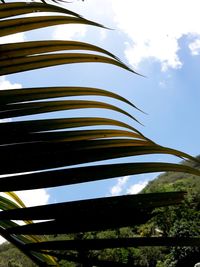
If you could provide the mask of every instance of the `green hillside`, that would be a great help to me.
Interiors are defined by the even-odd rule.
[[[200,181],[199,177],[182,173],[167,172],[160,175],[146,186],[142,193],[162,192],[175,191],[186,191],[185,201],[181,205],[163,208],[155,210],[154,212],[156,216],[148,223],[140,227],[140,230],[144,236],[149,235],[171,236],[180,237],[200,237]],[[195,263],[200,262],[200,247],[177,247],[175,248],[166,248],[164,260],[158,261],[156,267],[179,267],[185,266],[190,267],[194,267]],[[200,164],[192,162],[182,162],[185,164],[200,169]],[[200,160],[200,156],[196,157]]]
[[[36,265],[31,262],[27,257],[16,248],[12,245],[7,242],[6,242],[0,245],[0,267],[36,267]]]
[[[154,210],[154,217],[146,224],[135,227],[128,227],[113,231],[93,232],[82,234],[81,238],[85,239],[98,237],[99,238],[135,237],[165,236],[180,237],[200,237],[200,178],[196,176],[180,173],[167,172],[159,176],[148,184],[142,193],[146,193],[170,191],[186,191],[185,201],[181,205],[162,208]],[[138,247],[136,248],[106,249],[98,251],[88,251],[87,257],[102,261],[102,265],[93,265],[96,266],[108,266],[106,264],[111,260],[117,262],[119,266],[157,267],[194,267],[195,263],[200,262],[200,247],[178,247],[174,248],[170,247]],[[35,267],[18,249],[7,243],[5,243],[0,246],[0,267]],[[59,266],[68,267],[77,267],[82,265],[77,263],[62,261]],[[185,162],[183,163],[200,169],[200,164],[192,162]],[[75,251],[63,252],[70,257],[74,255]],[[72,235],[66,238],[75,239],[79,237]]]
[[[200,180],[198,176],[186,174],[184,173],[167,172],[165,173],[160,175],[155,179],[149,182],[148,184],[142,192],[142,193],[146,193],[170,191],[177,191],[181,190],[189,192],[193,191],[196,192],[200,192]],[[200,169],[200,163],[188,161],[183,161],[183,164]],[[196,157],[200,160],[200,155]]]

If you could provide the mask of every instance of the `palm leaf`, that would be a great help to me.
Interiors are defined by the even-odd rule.
[[[26,2],[14,2],[12,3],[7,3],[3,5],[0,5],[0,19],[7,18],[14,16],[27,14],[32,13],[45,12],[56,12],[74,16],[77,17],[82,17],[80,15],[76,13],[61,7],[53,5],[47,4],[49,5],[43,5],[45,4],[34,2],[36,3]]]
[[[11,209],[20,208],[20,206],[16,203],[11,200],[8,199],[8,198],[1,196],[0,197],[0,209],[3,210]]]
[[[90,95],[103,96],[117,99],[126,103],[139,110],[136,106],[126,99],[119,95],[115,93],[110,92],[106,90],[94,88],[86,87],[43,87],[39,88],[31,88],[17,89],[6,91],[8,90],[1,90],[0,93],[0,106],[2,110],[4,106],[5,105],[9,105],[15,103],[21,103],[23,98],[23,102],[28,101],[32,101],[52,98],[56,98],[74,96],[85,96]]]
[[[151,154],[169,154],[190,159],[194,159],[192,157],[182,152],[175,150],[166,148],[152,143],[148,141],[123,139],[107,139],[76,141],[68,142],[62,141],[49,143],[45,142],[14,144],[11,146],[1,146],[0,151],[4,156],[0,170],[0,174],[7,174],[49,169],[91,162],[132,156]],[[9,159],[10,167],[5,164]]]
[[[23,208],[25,208],[26,207],[22,200],[18,197],[16,193],[12,192],[5,192],[6,194],[10,196],[13,200],[15,200],[16,203]]]
[[[0,35],[2,36],[6,36],[6,35],[18,33],[46,27],[65,24],[72,24],[72,23],[89,25],[101,27],[105,27],[104,26],[99,24],[92,21],[87,20],[83,18],[79,17],[66,16],[62,16],[62,15],[58,16],[52,15],[54,16],[43,16],[31,17],[12,19],[2,20],[0,26]]]
[[[1,68],[0,71],[0,75],[4,75],[8,74],[17,73],[25,71],[48,67],[65,64],[84,63],[105,63],[114,65],[130,71],[136,74],[138,74],[132,70],[128,67],[119,61],[103,56],[96,54],[71,53],[57,53],[55,54],[41,55],[29,57],[24,57],[16,58],[12,59],[12,64],[6,59],[7,60],[2,60],[0,64]]]
[[[22,143],[37,142],[47,142],[54,141],[52,142],[69,141],[75,141],[105,138],[118,137],[124,137],[138,139],[143,139],[143,137],[139,134],[128,131],[118,130],[114,130],[103,129],[99,130],[83,130],[77,131],[79,130],[73,131],[50,132],[46,133],[47,132],[39,133],[34,133],[21,136],[16,136],[12,137],[10,145],[13,143],[19,143],[24,142]],[[4,143],[9,142],[9,137],[7,136],[2,136],[1,142]]]
[[[61,249],[79,249],[83,246],[88,249],[101,249],[107,247],[122,247],[140,245],[184,245],[199,244],[199,240],[195,240],[155,239],[129,239],[110,240],[56,241],[47,242],[43,234],[54,234],[107,229],[139,224],[145,222],[153,216],[152,210],[157,207],[179,204],[184,198],[184,192],[169,193],[128,196],[71,202],[27,208],[17,195],[13,191],[42,188],[94,181],[130,175],[154,172],[169,171],[184,172],[200,176],[200,171],[185,165],[177,164],[148,162],[112,163],[103,164],[101,160],[110,160],[149,154],[168,154],[191,160],[197,160],[185,153],[158,145],[146,137],[138,130],[130,124],[112,118],[94,117],[55,118],[49,119],[33,119],[29,116],[54,112],[63,111],[96,108],[99,112],[103,109],[116,112],[138,122],[134,116],[119,106],[94,100],[71,100],[65,98],[80,96],[101,96],[119,101],[139,110],[136,106],[122,96],[103,89],[75,86],[56,86],[7,90],[0,91],[0,119],[18,119],[18,121],[0,122],[1,139],[0,144],[1,161],[0,172],[0,189],[12,198],[0,196],[0,234],[19,248],[39,266],[58,266],[53,256],[63,257],[60,253],[53,250]],[[0,45],[0,75],[4,75],[65,64],[84,63],[90,63],[94,62],[110,64],[119,67],[137,74],[114,55],[102,48],[91,44],[74,41],[47,41],[33,41]],[[47,4],[42,0],[43,3],[35,3],[17,2],[0,4],[0,32],[1,36],[34,30],[57,25],[76,23],[101,27],[105,27],[100,24],[86,19],[76,13],[58,6]],[[27,225],[19,225],[11,220],[23,220]],[[46,222],[32,223],[34,219],[39,220],[47,218]],[[77,166],[75,165],[89,163],[89,166]],[[65,213],[71,215],[63,219]],[[51,0],[55,3],[63,1]],[[79,221],[73,214],[79,217]]]
[[[1,191],[7,191],[8,189],[16,191],[23,190],[43,188],[74,184],[86,182],[90,182],[98,180],[102,180],[129,175],[133,175],[145,173],[150,173],[168,171],[185,172],[190,173],[194,175],[199,175],[199,171],[184,165],[177,164],[163,163],[141,163],[133,163],[111,164],[105,164],[86,167],[68,168],[63,170],[59,170],[47,171],[36,173],[31,173],[18,176],[9,177],[1,178],[0,183]]]
[[[12,221],[6,220],[0,220],[0,234],[6,239],[15,245],[19,248],[29,257],[36,263],[40,265],[42,261],[43,263],[47,262],[52,263],[52,262],[56,263],[53,257],[46,255],[40,254],[42,255],[37,255],[36,257],[33,255],[28,251],[25,249],[24,244],[32,242],[40,242],[45,240],[32,235],[30,235],[27,237],[23,236],[13,237],[7,233],[7,229],[11,227],[15,227],[19,226],[18,224]],[[19,209],[26,206],[24,204],[14,192],[4,192],[7,194],[13,199],[16,201],[14,202],[6,197],[0,196],[0,209],[2,210],[6,210]],[[34,223],[30,220],[24,220],[24,223],[29,224]]]
[[[18,121],[14,122],[14,121],[8,123],[3,121],[0,125],[0,129],[2,134],[7,135],[5,134],[9,134],[12,136],[14,130],[18,133],[25,133],[29,132],[30,133],[43,131],[52,131],[57,130],[74,128],[83,127],[106,126],[113,126],[122,127],[137,133],[144,137],[136,128],[132,127],[132,126],[120,121],[108,118],[96,117],[77,117],[73,118],[69,118],[49,119],[34,120],[24,121]]]
[[[58,266],[53,258],[45,257],[47,255],[43,254],[40,254],[32,252],[25,248],[25,244],[28,243],[26,239],[26,242],[24,243],[25,242],[21,242],[23,241],[19,239],[14,236],[10,235],[7,231],[7,230],[0,226],[0,232],[1,236],[5,238],[8,241],[17,247],[27,256],[35,263],[39,266],[44,266],[44,264],[53,264],[53,266]]]
[[[120,212],[117,212],[119,208],[122,209],[126,209],[123,211],[129,217],[131,213],[128,214],[128,210],[131,209],[138,211],[138,212],[145,212],[152,209],[156,207],[169,206],[167,205],[179,204],[184,198],[185,192],[170,192],[166,193],[153,193],[147,194],[129,195],[113,197],[109,197],[86,200],[82,200],[63,203],[59,203],[27,208],[15,209],[4,211],[0,213],[0,220],[8,220],[12,219],[17,220],[50,220],[54,219],[59,220],[63,218],[63,212],[67,214],[74,214],[72,220],[74,220],[77,214],[82,215],[86,214],[91,217],[95,217],[93,213],[109,213],[110,211],[116,214],[116,216],[121,216]],[[141,209],[142,206],[145,209],[142,211]],[[69,220],[69,218],[65,218],[65,220]],[[76,224],[80,222],[78,220]],[[111,215],[108,216],[112,217]]]
[[[106,198],[79,201],[55,204],[48,205],[37,207],[13,210],[1,213],[3,218],[8,219],[8,218],[19,219],[34,219],[38,220],[43,219],[47,220],[51,220],[39,223],[12,227],[7,229],[8,232],[14,234],[58,234],[78,232],[93,231],[105,230],[112,228],[128,226],[130,224],[135,225],[143,223],[150,219],[153,208],[177,204],[183,200],[184,196],[184,192],[180,192],[176,193],[142,194],[135,196],[125,196]],[[70,214],[70,218],[69,216],[63,218],[63,214]],[[130,216],[130,214],[134,214],[134,216]]]
[[[50,52],[54,52],[62,50],[86,50],[98,52],[102,53],[115,59],[119,61],[119,59],[114,55],[108,51],[97,46],[87,43],[75,41],[55,41],[50,40],[46,41],[39,41],[25,42],[21,42],[13,44],[5,44],[1,45],[1,52],[0,59],[3,60],[3,59],[21,57],[33,55]]]
[[[62,101],[51,101],[26,103],[12,104],[8,105],[3,108],[1,108],[0,117],[2,119],[7,118],[11,118],[32,115],[51,112],[66,110],[82,109],[93,108],[107,109],[109,110],[116,111],[125,115],[138,122],[134,117],[122,109],[110,104],[103,102],[98,101],[80,100],[64,100]]]

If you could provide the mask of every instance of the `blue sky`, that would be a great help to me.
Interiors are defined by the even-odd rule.
[[[134,125],[148,137],[160,144],[181,150],[194,156],[200,154],[199,136],[200,136],[199,112],[200,91],[199,87],[200,83],[199,67],[200,59],[200,21],[199,14],[200,2],[196,0],[173,1],[169,0],[142,0],[138,1],[130,0],[123,1],[117,0],[87,0],[83,1],[75,1],[65,6],[89,18],[95,20],[113,29],[107,30],[81,25],[59,26],[37,31],[33,31],[15,36],[11,36],[10,40],[19,41],[37,39],[74,39],[89,42],[100,46],[114,53],[135,70],[146,76],[146,78],[134,75],[127,71],[109,65],[97,64],[85,64],[62,66],[12,75],[0,78],[0,88],[10,87],[11,88],[31,86],[64,85],[74,85],[91,86],[110,90],[118,93],[129,99],[149,115],[146,115],[124,106],[130,112],[146,126]],[[42,203],[53,202],[130,193],[136,193],[151,179],[157,175],[155,174],[124,177],[99,182],[76,185],[54,189],[40,190],[32,197],[31,192],[21,192],[19,196],[24,197],[26,203],[30,205],[39,204],[30,201],[31,197]],[[165,156],[144,156],[143,161],[161,161],[178,162],[178,159]],[[82,116],[89,113],[78,110]],[[103,115],[107,116],[109,111],[103,111]],[[74,116],[75,112],[70,112],[68,116]],[[98,111],[91,110],[95,116]],[[130,120],[126,118],[126,122],[133,124]],[[1,38],[0,42],[9,41]],[[126,160],[133,161],[133,157]],[[115,112],[109,114],[116,116]],[[61,116],[67,116],[63,112]],[[118,102],[112,104],[118,105]]]

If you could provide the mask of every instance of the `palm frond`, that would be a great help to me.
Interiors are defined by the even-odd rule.
[[[112,164],[108,164],[96,165],[88,167],[69,168],[62,170],[52,170],[34,173],[24,174],[19,176],[7,177],[0,179],[0,183],[1,191],[13,190],[13,191],[34,189],[52,187],[81,183],[90,182],[94,181],[107,179],[129,175],[167,171],[186,172],[195,175],[199,175],[199,171],[184,165],[167,163],[161,163],[153,162],[145,163],[141,162],[139,163],[130,163]]]
[[[3,5],[0,5],[0,19],[5,18],[7,18],[15,16],[27,14],[31,14],[43,12],[49,12],[60,13],[77,17],[81,18],[82,17],[78,14],[72,11],[62,7],[54,5],[49,5],[51,4],[45,5],[44,4],[37,2],[14,2],[12,3],[7,3]]]
[[[53,15],[51,16],[45,16],[27,17],[23,18],[11,19],[2,20],[0,26],[0,32],[1,36],[6,36],[6,35],[18,33],[33,30],[57,25],[68,24],[82,24],[95,26],[104,28],[104,26],[100,24],[79,17],[65,16],[61,16],[63,15],[57,16]]]
[[[153,208],[179,204],[184,198],[185,192],[140,195],[132,196],[114,197],[72,202],[26,208],[24,204],[14,191],[53,187],[100,180],[123,176],[154,172],[170,171],[183,172],[200,176],[200,171],[185,165],[179,164],[151,162],[134,162],[134,156],[138,156],[154,154],[169,154],[174,156],[191,160],[198,160],[183,152],[161,146],[157,144],[141,133],[133,124],[139,122],[130,110],[141,110],[127,99],[115,93],[99,88],[64,85],[60,86],[16,89],[0,91],[0,119],[13,119],[9,121],[0,123],[1,138],[0,143],[1,162],[0,171],[0,189],[7,194],[0,197],[0,234],[19,248],[39,266],[58,266],[56,259],[64,257],[58,250],[69,249],[79,250],[82,245],[88,249],[101,249],[107,247],[120,247],[144,245],[199,245],[199,239],[130,239],[106,240],[48,241],[44,235],[75,232],[96,231],[125,226],[135,225],[145,222],[153,216]],[[6,75],[65,64],[86,63],[104,63],[119,67],[134,74],[138,74],[113,54],[100,47],[87,43],[75,41],[48,40],[38,41],[33,41],[0,45],[0,75]],[[5,3],[1,0],[0,9],[0,35],[3,36],[58,25],[75,23],[106,28],[98,23],[86,19],[76,13],[56,5],[48,4],[44,1],[35,3],[19,2]],[[98,116],[81,116],[69,117],[67,111],[92,108],[98,109]],[[125,158],[131,156],[133,162],[104,163],[100,161]],[[51,112],[57,112],[59,118],[52,116],[52,118],[38,119],[37,114],[44,115]],[[101,112],[105,109],[112,112],[106,118]],[[120,120],[115,118],[113,111],[125,118]],[[20,225],[12,220],[23,220],[26,225]],[[105,98],[102,102],[95,100],[96,95]],[[119,106],[108,102],[113,99],[119,102]],[[77,98],[82,96],[95,98],[82,100]],[[59,117],[60,111],[65,111],[65,118]],[[51,0],[55,3],[65,2],[61,0]],[[48,220],[36,223],[31,220]],[[71,215],[63,219],[63,214]],[[125,105],[128,109],[122,108],[121,104]],[[130,123],[125,122],[128,117]],[[69,99],[72,95],[75,99]]]
[[[166,206],[179,203],[184,197],[184,192],[180,192],[176,193],[144,194],[140,194],[135,196],[125,196],[96,199],[78,201],[48,205],[36,207],[6,211],[1,213],[0,218],[3,219],[38,220],[48,220],[48,221],[25,225],[12,227],[8,228],[7,231],[12,234],[35,235],[41,235],[45,234],[50,235],[79,232],[104,230],[114,228],[127,226],[131,224],[134,225],[140,224],[145,222],[152,217],[151,211],[152,213],[153,208],[158,207]],[[70,214],[70,216],[63,217],[63,214]],[[130,214],[135,214],[131,216]]]

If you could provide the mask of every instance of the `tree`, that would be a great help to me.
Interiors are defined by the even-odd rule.
[[[172,236],[177,238],[195,238],[200,236],[199,227],[199,218],[200,214],[199,205],[199,195],[200,191],[198,177],[186,174],[181,174],[169,172],[159,176],[146,187],[143,191],[145,192],[176,191],[181,190],[187,192],[185,199],[181,205],[156,209],[154,212],[155,216],[151,219],[151,223],[149,222],[140,228],[139,230],[152,228],[155,231],[153,235]],[[195,263],[199,261],[199,246],[192,245],[194,246],[182,246],[168,247],[164,253],[163,253],[162,266],[178,267],[179,266],[189,266],[193,267]],[[183,162],[183,164],[193,165],[193,162]],[[198,165],[195,167],[199,169],[200,165]],[[152,230],[150,234],[151,236],[153,231]]]
[[[43,207],[26,208],[20,199],[12,191],[35,189],[113,178],[125,175],[165,171],[179,171],[200,175],[199,171],[188,166],[178,164],[142,162],[111,164],[105,165],[100,162],[104,160],[132,156],[159,153],[169,154],[189,159],[197,160],[185,153],[161,146],[146,137],[133,126],[112,118],[106,118],[101,115],[101,109],[113,110],[138,121],[124,109],[107,103],[94,100],[79,100],[78,96],[103,96],[116,99],[125,103],[133,108],[137,108],[125,98],[104,89],[65,85],[61,87],[51,87],[27,88],[11,90],[1,90],[0,95],[0,119],[12,119],[12,121],[5,121],[0,124],[1,138],[1,145],[0,149],[3,156],[1,163],[0,174],[4,176],[0,181],[0,189],[13,198],[12,202],[6,197],[1,197],[0,207],[3,211],[0,215],[1,235],[18,247],[39,266],[57,265],[56,258],[61,259],[66,255],[56,251],[71,248],[79,251],[83,248],[90,249],[101,247],[116,246],[116,240],[101,240],[97,239],[88,241],[80,240],[49,241],[42,235],[54,235],[63,233],[95,231],[142,223],[149,219],[153,208],[163,206],[180,203],[184,196],[183,192],[173,193],[118,197],[42,206]],[[101,48],[87,43],[71,41],[37,41],[33,41],[0,45],[0,75],[7,75],[57,65],[88,62],[103,63],[114,65],[136,74],[137,73],[121,62],[116,56]],[[0,30],[1,36],[62,24],[78,23],[101,27],[102,25],[88,20],[73,12],[55,4],[62,1],[51,0],[55,5],[35,2],[23,2],[1,3],[0,8]],[[74,117],[26,120],[24,116],[36,115],[56,111],[83,109],[98,108],[100,116],[96,117]],[[73,218],[67,219],[63,218],[63,213],[79,214],[82,224]],[[125,239],[118,239],[117,247],[124,247],[131,240]],[[91,259],[82,259],[75,257],[75,261],[85,261],[88,266]],[[21,226],[14,222],[17,219],[22,220],[27,224]],[[92,165],[77,168],[76,164],[92,163]],[[44,218],[48,221],[35,224],[32,220],[40,220]],[[76,100],[62,100],[70,96],[75,96]],[[132,246],[136,245],[141,240],[132,240]],[[135,214],[135,219],[129,217],[130,211]],[[98,125],[102,126],[100,130],[92,128]],[[30,16],[36,11],[39,16]],[[113,125],[113,129],[108,129],[109,125]],[[71,53],[72,49],[80,52]],[[80,131],[79,127],[87,127]],[[122,218],[118,216],[120,209]],[[47,12],[48,16],[41,13]],[[86,53],[89,49],[90,53]]]

